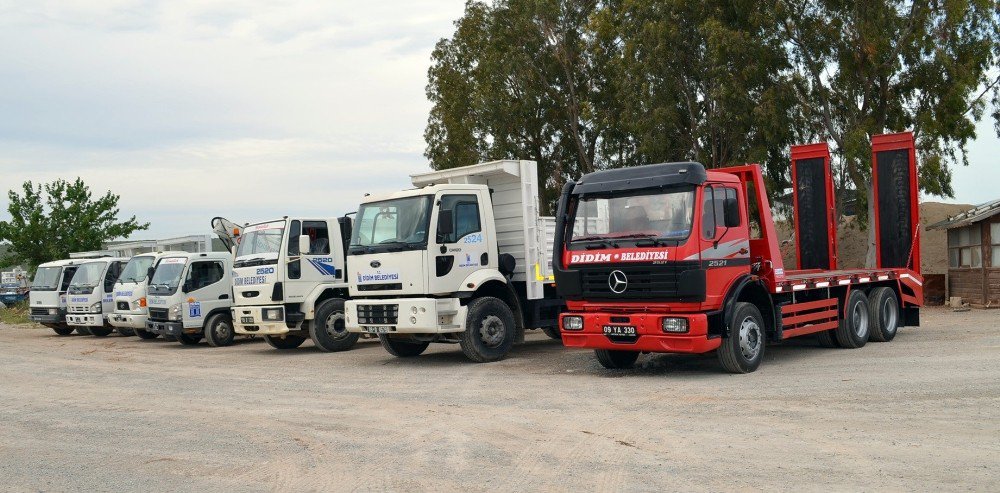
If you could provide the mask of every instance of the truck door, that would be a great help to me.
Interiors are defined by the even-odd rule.
[[[333,224],[334,228],[332,242],[330,224],[327,220],[292,220],[290,224],[288,239],[288,257],[291,261],[288,265],[288,273],[285,290],[285,296],[287,301],[302,301],[319,284],[341,282],[344,278],[343,256],[337,256],[335,250],[342,247],[339,238],[339,225]],[[310,247],[308,252],[299,252],[298,239],[300,235],[310,236]]]
[[[474,193],[467,194],[446,194],[441,196],[438,202],[435,240],[428,249],[430,257],[429,265],[433,266],[433,276],[431,277],[430,292],[450,292],[459,290],[466,277],[479,268],[497,264],[497,259],[489,257],[489,244],[492,239],[487,237],[487,232],[483,226],[485,219],[478,195]]]
[[[706,270],[706,303],[711,304],[721,303],[731,282],[741,274],[749,271],[750,259],[748,222],[746,216],[746,208],[742,206],[743,200],[737,187],[718,184],[704,187],[702,191],[701,228],[701,267]]]
[[[125,261],[115,261],[110,262],[104,276],[102,288],[102,311],[106,314],[114,311],[114,286],[118,279],[126,263]]]
[[[222,282],[225,276],[226,268],[221,260],[197,260],[192,262],[188,269],[188,273],[183,285],[187,301],[187,307],[182,313],[185,327],[202,327],[208,315],[213,309],[221,307],[227,308],[230,304],[230,283]]]

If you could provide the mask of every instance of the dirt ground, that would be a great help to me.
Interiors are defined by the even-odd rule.
[[[644,356],[638,369],[620,372],[602,370],[589,351],[570,350],[535,333],[506,360],[492,364],[470,364],[454,346],[436,346],[417,359],[397,360],[369,341],[346,353],[326,354],[309,347],[282,353],[256,340],[221,349],[120,337],[57,337],[48,329],[0,326],[0,474],[3,490],[183,491],[366,490],[635,491],[767,489],[790,490],[1000,490],[1000,311],[960,312],[927,308],[921,328],[903,329],[893,343],[872,343],[859,350],[821,349],[810,339],[768,348],[761,370],[745,376],[721,373],[714,356]]]

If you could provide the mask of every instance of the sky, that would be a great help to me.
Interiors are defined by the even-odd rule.
[[[209,219],[222,215],[242,224],[292,215],[336,216],[355,210],[363,195],[408,188],[410,174],[429,170],[424,151],[423,133],[430,105],[424,95],[431,52],[438,39],[449,36],[465,5],[462,0],[298,1],[119,0],[51,1],[0,1],[0,218],[6,218],[7,191],[27,180],[38,182],[82,177],[97,195],[109,189],[121,196],[121,214],[152,222],[150,229],[132,238],[147,239],[210,233]],[[999,142],[988,119],[978,126],[979,139],[969,146],[971,167],[954,169],[955,202],[978,203],[1000,197],[995,184],[1000,182]]]

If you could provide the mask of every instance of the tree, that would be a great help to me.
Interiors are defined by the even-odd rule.
[[[952,197],[950,163],[967,164],[966,144],[976,138],[975,125],[985,111],[985,96],[992,94],[995,104],[1000,101],[995,70],[1000,52],[1000,30],[996,1],[985,0],[911,1],[897,0],[784,0],[777,2],[789,48],[789,57],[795,69],[794,88],[801,105],[813,124],[818,125],[835,142],[840,171],[855,186],[861,202],[867,202],[869,217],[872,209],[870,138],[877,133],[913,130],[919,151],[919,188],[928,194]],[[869,266],[874,264],[874,229],[869,227]],[[997,130],[1000,135],[1000,114],[996,114]]]
[[[136,231],[148,229],[150,223],[139,223],[134,216],[125,221],[118,221],[118,196],[109,191],[94,201],[90,188],[78,177],[73,183],[60,179],[51,183],[35,186],[30,180],[22,184],[23,196],[14,190],[8,191],[11,221],[0,221],[0,240],[11,244],[6,255],[0,259],[0,265],[5,266],[21,264],[33,267],[45,262],[68,258],[70,252],[99,250],[106,241],[127,236]]]

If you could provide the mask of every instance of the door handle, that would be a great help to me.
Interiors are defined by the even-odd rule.
[[[218,299],[229,299],[230,296],[227,294],[223,294],[218,297]]]

